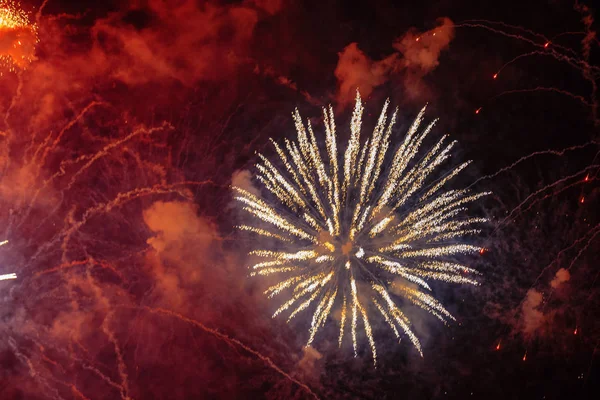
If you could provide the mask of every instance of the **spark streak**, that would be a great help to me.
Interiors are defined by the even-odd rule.
[[[0,281],[5,280],[9,280],[18,278],[16,277],[18,276],[14,273],[10,273],[8,274],[4,274],[0,275]],[[0,242],[0,246],[2,246],[8,243],[8,240],[5,240]]]

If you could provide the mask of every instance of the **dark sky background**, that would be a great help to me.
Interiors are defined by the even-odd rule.
[[[488,1],[376,2],[253,0],[225,2],[137,0],[96,2],[48,0],[38,16],[42,1],[22,2],[39,26],[37,44],[28,31],[0,30],[0,54],[6,58],[22,52],[35,58],[0,76],[0,240],[10,240],[0,251],[0,273],[16,272],[19,279],[0,282],[0,399],[174,399],[291,398],[397,399],[588,399],[600,393],[600,292],[599,121],[595,88],[600,75],[595,5],[565,1]],[[376,370],[365,342],[354,359],[351,346],[337,347],[337,327],[325,328],[311,349],[304,349],[311,317],[305,316],[288,325],[270,317],[277,306],[262,296],[267,283],[248,277],[246,254],[256,244],[233,228],[240,219],[229,188],[233,181],[252,169],[258,151],[269,153],[268,140],[294,137],[293,108],[318,122],[322,105],[334,104],[339,132],[347,135],[351,99],[357,86],[367,102],[363,132],[371,128],[386,97],[401,109],[394,137],[401,138],[421,107],[428,102],[427,119],[440,118],[433,135],[449,134],[460,143],[453,159],[474,161],[452,185],[494,192],[476,211],[491,218],[490,226],[476,240],[486,251],[465,261],[483,273],[480,286],[435,285],[435,294],[458,319],[447,327],[422,312],[408,309],[425,352],[422,359],[405,338],[399,345],[381,320],[374,325],[379,357]],[[22,40],[24,50],[15,50],[15,40]]]

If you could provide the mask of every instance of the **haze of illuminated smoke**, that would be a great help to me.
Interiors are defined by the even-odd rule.
[[[20,8],[20,4],[9,0],[0,0],[0,65],[13,71],[17,68],[25,69],[35,56],[35,47],[38,41],[37,25],[30,22],[29,15]]]
[[[3,280],[16,279],[17,277],[15,273],[10,273],[8,274],[0,274],[0,281]],[[8,243],[8,240],[3,240],[5,241],[0,241],[0,247]]]
[[[259,261],[251,266],[251,276],[274,276],[278,281],[264,292],[270,298],[287,296],[272,317],[287,313],[289,321],[301,312],[312,306],[312,318],[307,345],[312,343],[334,309],[340,310],[339,347],[349,332],[357,356],[358,329],[361,324],[370,345],[374,362],[377,356],[371,324],[371,312],[380,314],[399,340],[402,333],[408,337],[422,356],[422,348],[407,316],[397,304],[395,296],[420,307],[444,322],[455,319],[434,296],[428,280],[477,285],[472,276],[476,271],[447,257],[477,252],[480,247],[459,242],[463,236],[479,233],[476,226],[487,220],[464,216],[465,206],[487,194],[460,190],[445,190],[446,184],[470,163],[465,162],[444,173],[440,179],[432,179],[432,175],[450,156],[456,142],[446,143],[446,135],[422,156],[420,150],[435,121],[420,131],[425,107],[418,115],[401,144],[394,152],[388,151],[392,143],[391,136],[398,110],[389,118],[387,101],[372,134],[362,146],[360,140],[363,106],[358,92],[349,130],[351,134],[344,152],[338,142],[332,106],[324,110],[325,144],[321,147],[310,124],[305,126],[297,109],[293,114],[298,137],[298,142],[286,140],[283,147],[272,140],[278,159],[272,161],[260,153],[257,178],[269,193],[262,198],[243,188],[235,187],[236,199],[253,218],[253,222],[238,227],[268,240],[269,245],[249,252]]]
[[[429,31],[419,33],[413,28],[395,40],[392,46],[394,50],[390,55],[378,60],[370,58],[366,53],[361,50],[356,42],[348,44],[339,54],[338,62],[334,72],[338,85],[336,100],[339,106],[350,105],[354,98],[354,92],[357,87],[364,96],[368,97],[376,87],[380,86],[396,75],[401,74],[406,96],[413,98],[420,98],[428,90],[422,78],[438,66],[442,51],[447,49],[454,35],[454,23],[448,18],[439,18],[437,26]]]

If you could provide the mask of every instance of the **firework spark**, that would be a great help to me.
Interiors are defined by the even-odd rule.
[[[462,236],[479,233],[475,226],[485,222],[484,218],[463,217],[465,205],[487,194],[458,190],[443,190],[446,184],[470,163],[464,162],[435,180],[432,175],[450,156],[455,142],[446,143],[446,135],[419,158],[420,149],[435,121],[419,132],[425,109],[419,113],[400,146],[393,152],[388,152],[398,109],[388,118],[389,100],[385,104],[371,137],[361,146],[360,138],[363,106],[358,92],[350,127],[351,136],[344,152],[339,148],[332,108],[324,109],[325,143],[326,155],[322,152],[310,123],[305,127],[297,109],[293,114],[299,142],[285,140],[285,148],[272,141],[279,159],[275,164],[260,153],[257,178],[270,193],[263,198],[235,186],[236,198],[254,218],[253,223],[238,227],[276,243],[275,248],[254,250],[249,253],[258,260],[251,268],[251,275],[277,276],[279,282],[265,290],[269,299],[285,291],[290,296],[273,315],[289,312],[288,321],[314,304],[307,346],[312,343],[319,329],[324,326],[335,305],[341,309],[339,346],[349,326],[356,357],[358,325],[361,321],[376,363],[376,352],[369,312],[373,310],[381,315],[399,339],[403,331],[422,356],[421,344],[412,329],[410,321],[393,298],[397,296],[422,308],[444,322],[455,319],[432,294],[427,279],[457,283],[478,284],[472,276],[476,271],[447,257],[478,252],[481,247],[457,242]]]
[[[0,0],[0,65],[6,67],[11,71],[15,71],[16,68],[25,68],[35,58],[35,47],[38,42],[38,29],[37,24],[31,23],[28,13],[21,9],[19,3],[9,0]]]
[[[14,273],[10,273],[8,274],[1,274],[0,277],[0,281],[4,280],[15,279],[17,278],[17,275]],[[8,240],[3,240],[5,241],[0,241],[0,246],[2,246],[8,243]]]

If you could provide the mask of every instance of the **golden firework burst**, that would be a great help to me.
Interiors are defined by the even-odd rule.
[[[478,233],[477,224],[485,223],[486,219],[465,216],[465,206],[488,193],[471,193],[467,190],[445,190],[445,185],[470,163],[465,162],[448,171],[440,178],[434,179],[433,174],[450,156],[455,142],[447,143],[446,135],[425,153],[421,148],[435,121],[419,132],[425,109],[421,110],[402,142],[394,152],[389,151],[398,110],[388,117],[389,100],[385,104],[372,135],[361,145],[360,137],[363,108],[358,92],[349,130],[350,138],[343,153],[339,148],[332,106],[323,109],[325,133],[324,151],[320,147],[310,123],[304,124],[297,109],[293,114],[297,133],[297,143],[286,139],[284,147],[272,141],[278,160],[273,162],[260,153],[256,178],[268,192],[262,197],[235,186],[236,199],[253,218],[253,222],[238,227],[268,240],[269,248],[252,250],[249,255],[256,260],[250,267],[252,276],[274,276],[279,280],[264,292],[270,298],[286,293],[289,297],[274,313],[274,317],[287,312],[289,320],[312,306],[312,318],[307,345],[311,344],[336,306],[339,310],[339,343],[340,347],[349,324],[355,356],[357,352],[357,328],[361,320],[375,363],[377,356],[370,320],[370,310],[380,314],[399,339],[404,332],[422,356],[421,344],[412,329],[410,321],[394,299],[400,297],[444,321],[455,319],[433,295],[428,280],[476,285],[475,270],[454,260],[456,255],[479,252],[480,246],[458,242],[462,237]]]

